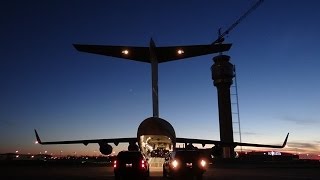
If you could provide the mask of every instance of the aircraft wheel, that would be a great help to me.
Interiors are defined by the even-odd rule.
[[[121,179],[119,175],[115,175],[114,178],[115,176],[115,180],[120,180]]]
[[[163,168],[163,178],[167,178],[168,175],[167,174],[166,170]]]
[[[198,174],[196,177],[197,180],[202,180],[203,178],[203,174]]]

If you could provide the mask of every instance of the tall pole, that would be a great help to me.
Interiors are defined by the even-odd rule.
[[[219,118],[220,136],[220,140],[230,145],[222,147],[223,151],[222,158],[234,158],[234,149],[233,145],[232,145],[234,141],[233,137],[232,116],[231,105],[230,88],[233,82],[234,73],[233,69],[234,67],[229,61],[231,56],[223,55],[219,55],[213,58],[214,63],[211,67],[212,74],[212,78],[217,89],[218,99]]]

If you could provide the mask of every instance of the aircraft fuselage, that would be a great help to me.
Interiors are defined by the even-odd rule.
[[[170,151],[172,151],[175,149],[176,139],[175,131],[172,125],[167,121],[161,118],[157,117],[150,117],[141,122],[141,123],[138,128],[137,135],[137,140],[140,150],[146,155],[150,155],[150,153],[154,150],[158,149],[162,149]]]

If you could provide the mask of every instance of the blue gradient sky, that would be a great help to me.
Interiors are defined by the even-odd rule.
[[[147,46],[152,36],[158,46],[208,44],[216,39],[219,26],[225,29],[231,24],[256,1],[250,0],[229,0],[176,2],[155,0],[151,1],[61,1],[0,1],[0,144],[0,153],[18,150],[23,153],[34,153],[46,150],[53,153],[63,152],[71,154],[76,151],[80,154],[91,154],[99,149],[97,145],[72,145],[42,146],[33,144],[35,139],[33,129],[36,128],[43,140],[66,140],[123,137],[135,137],[137,128],[142,120],[152,115],[150,65],[126,60],[78,52],[73,48],[72,43]],[[320,68],[319,34],[320,2],[315,0],[303,1],[283,1],[271,0],[265,2],[236,28],[225,40],[233,45],[228,54],[237,68],[239,100],[243,142],[281,144],[287,132],[291,132],[286,150],[300,152],[320,152],[320,116],[319,112],[320,102]],[[212,54],[180,61],[166,63],[159,66],[160,116],[168,121],[175,127],[176,136],[219,140],[218,114],[216,89],[213,85],[211,78]],[[118,146],[117,151],[126,146]]]

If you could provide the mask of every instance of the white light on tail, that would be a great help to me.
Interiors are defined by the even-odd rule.
[[[184,51],[181,49],[180,48],[177,52],[179,55],[184,54]]]
[[[126,49],[122,51],[122,54],[128,55],[129,53],[130,52]]]

